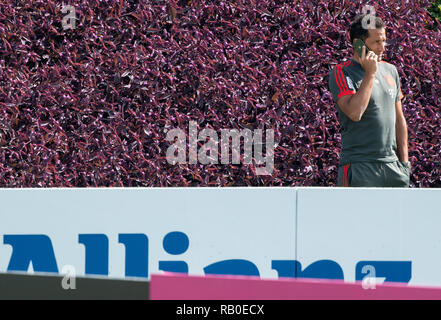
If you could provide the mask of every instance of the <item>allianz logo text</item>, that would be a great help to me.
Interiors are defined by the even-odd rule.
[[[28,234],[24,235],[12,234],[4,234],[3,239],[3,244],[12,246],[12,252],[7,269],[8,272],[15,271],[27,272],[32,261],[33,272],[41,272],[58,273],[57,261],[51,239],[48,235],[40,234]],[[297,260],[271,260],[271,269],[277,272],[278,277],[299,278],[344,279],[343,269],[336,261],[324,259],[316,261],[305,268]],[[125,277],[149,278],[149,240],[146,234],[123,234],[118,234],[118,242],[125,246]],[[411,261],[363,261],[355,263],[355,281],[360,281],[369,276],[384,278],[384,282],[395,282],[408,283],[412,277],[411,266]],[[109,275],[109,240],[105,234],[78,234],[78,243],[85,246],[85,275]],[[228,260],[216,261],[203,268],[204,274],[231,275],[260,276],[259,269],[252,261],[241,259],[230,259]],[[184,232],[174,231],[168,233],[164,236],[162,245],[165,252],[176,258],[187,251],[190,242],[188,236]],[[166,261],[158,260],[158,269],[164,271],[171,272],[188,273],[190,268],[187,262],[179,259],[172,259]],[[366,270],[375,270],[375,274],[368,274]]]

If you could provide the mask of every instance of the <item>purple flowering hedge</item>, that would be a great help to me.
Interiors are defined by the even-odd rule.
[[[72,0],[64,2],[75,8],[75,27],[63,29],[68,12],[62,12],[62,2],[50,0],[2,0],[0,4],[0,187],[223,186],[336,186],[340,137],[336,109],[326,84],[331,67],[353,56],[348,29],[353,18],[362,11],[363,1],[319,0],[291,1],[255,0],[232,1],[160,0]],[[400,75],[404,97],[403,106],[409,129],[409,154],[413,167],[411,187],[440,187],[441,91],[441,31],[427,29],[431,18],[426,9],[430,6],[429,0],[381,0],[373,4],[377,15],[385,21],[389,45],[385,59],[396,66]],[[166,141],[166,132],[174,127],[188,132],[190,121],[196,121],[199,129],[273,129],[275,134],[274,169],[270,176],[258,175],[252,164],[168,164],[165,153],[172,142]]]

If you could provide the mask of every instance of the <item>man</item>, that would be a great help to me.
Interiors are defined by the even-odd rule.
[[[401,91],[399,75],[395,66],[381,60],[385,50],[386,40],[386,34],[383,21],[378,17],[371,16],[375,21],[375,29],[369,29],[363,28],[363,19],[366,15],[359,15],[350,26],[350,37],[353,44],[360,38],[371,51],[363,49],[361,58],[355,51],[353,58],[334,67],[329,76],[329,87],[337,106],[341,132],[342,147],[339,166],[337,186],[342,187],[409,187],[410,177],[410,164],[408,160],[408,144],[407,125],[403,114],[401,100],[403,96]]]

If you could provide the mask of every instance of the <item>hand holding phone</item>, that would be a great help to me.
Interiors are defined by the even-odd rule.
[[[378,56],[372,51],[367,47],[363,40],[359,39],[357,39],[354,44],[354,49],[360,59],[360,63],[366,73],[375,74],[377,70],[377,66]]]
[[[371,51],[366,45],[363,40],[357,38],[354,44],[354,49],[355,51],[361,59],[364,49],[365,46],[367,50],[367,51]]]

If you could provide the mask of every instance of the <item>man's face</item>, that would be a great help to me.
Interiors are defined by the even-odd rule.
[[[367,46],[379,57],[378,61],[382,61],[382,56],[385,51],[386,41],[386,33],[384,28],[380,28],[382,29],[370,29],[368,30],[369,34],[369,37],[364,41]]]

